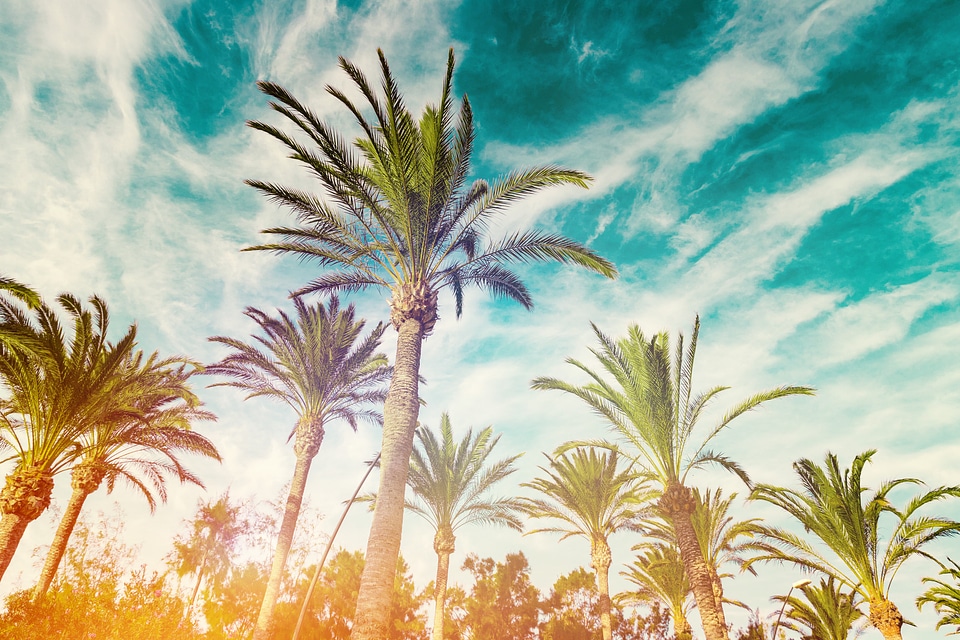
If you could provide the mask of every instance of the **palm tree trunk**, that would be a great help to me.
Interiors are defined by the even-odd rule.
[[[352,640],[381,640],[389,636],[387,630],[401,541],[405,491],[410,458],[419,410],[419,371],[424,331],[419,319],[409,318],[399,324],[394,371],[384,408],[384,425],[382,438],[380,483],[368,541],[365,564],[361,579],[354,625],[351,636]]]
[[[207,555],[207,551],[205,550],[199,567],[197,573],[197,577],[193,591],[187,607],[185,616],[188,620],[192,619],[193,612],[204,574]]]
[[[46,594],[50,587],[66,549],[69,539],[76,524],[88,494],[83,488],[74,488],[49,550],[38,582],[34,588],[33,595],[35,599],[41,598]]]
[[[5,513],[0,520],[0,580],[9,565],[16,551],[20,541],[30,520],[16,514],[9,514]]]
[[[895,604],[886,599],[877,598],[870,601],[869,606],[869,622],[880,631],[886,640],[902,640],[901,629],[903,622],[903,618]]]
[[[86,499],[91,494],[98,489],[105,476],[105,468],[95,459],[82,461],[74,466],[71,477],[72,494],[61,520],[45,561],[44,566],[37,584],[34,589],[33,596],[36,600],[44,596],[52,583]]]
[[[674,633],[676,637],[676,640],[693,640],[692,628],[684,612],[680,611],[674,615]]]
[[[598,538],[591,541],[591,563],[596,572],[597,587],[600,599],[600,615],[603,640],[612,640],[611,601],[609,593],[609,569],[612,562],[611,551],[606,539]]]
[[[54,484],[52,475],[44,469],[29,466],[16,468],[6,479],[6,483],[0,494],[0,511],[3,515],[0,519],[0,578],[1,580],[16,551],[28,524],[40,516],[50,504]]]
[[[270,574],[254,632],[253,640],[267,640],[271,638],[275,605],[279,597],[281,583],[286,560],[291,547],[313,456],[317,452],[298,452],[296,465],[281,525]]]
[[[673,525],[682,561],[699,611],[706,640],[728,640],[728,635],[721,608],[717,603],[714,592],[714,586],[695,531],[692,524],[691,516],[695,507],[695,500],[690,489],[677,483],[668,486],[660,500],[659,506],[664,515],[669,518]]]
[[[450,553],[438,553],[438,563],[436,575],[434,598],[435,596],[435,607],[434,624],[431,636],[431,640],[443,640],[444,634],[445,606],[445,600],[449,570]]]

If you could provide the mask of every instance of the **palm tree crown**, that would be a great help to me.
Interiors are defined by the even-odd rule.
[[[757,528],[763,539],[750,546],[758,553],[749,562],[766,561],[785,562],[827,574],[854,590],[870,604],[870,622],[889,638],[899,638],[903,617],[888,597],[892,583],[903,563],[915,555],[933,559],[923,548],[936,539],[957,534],[960,523],[945,518],[916,515],[918,510],[929,504],[951,496],[960,497],[960,487],[940,487],[912,498],[903,510],[894,507],[887,496],[900,485],[922,484],[917,478],[902,478],[885,482],[874,494],[866,499],[868,489],[861,484],[862,471],[876,451],[869,450],[855,457],[850,468],[841,471],[836,455],[828,453],[823,467],[805,458],[793,463],[802,485],[801,491],[764,484],[755,486],[751,498],[768,502],[781,508],[802,524],[806,532],[813,534],[826,548],[814,546],[803,537],[783,528],[763,525]],[[885,543],[881,537],[881,518],[886,514],[893,523]]]
[[[304,165],[321,182],[328,199],[260,180],[246,182],[297,215],[300,227],[271,228],[264,231],[283,240],[249,248],[299,255],[332,269],[296,293],[351,291],[374,286],[392,291],[395,325],[408,313],[434,322],[436,291],[449,286],[456,300],[457,315],[461,312],[464,287],[476,285],[531,307],[532,299],[520,279],[503,265],[515,262],[554,260],[574,263],[612,278],[616,267],[587,248],[564,237],[537,231],[520,232],[481,246],[490,225],[512,203],[546,187],[563,184],[585,187],[590,178],[583,172],[548,166],[515,172],[491,185],[482,180],[467,184],[475,135],[470,102],[465,95],[456,114],[452,90],[454,59],[451,48],[439,104],[426,106],[418,123],[407,109],[383,52],[378,50],[385,96],[378,98],[361,70],[342,57],[339,64],[361,92],[376,119],[369,123],[358,106],[339,90],[329,86],[327,90],[353,114],[365,135],[355,140],[355,149],[284,88],[272,82],[258,82],[259,89],[274,100],[270,106],[308,137],[313,149],[275,126],[254,120],[247,124],[281,141],[290,151],[290,157]]]
[[[276,318],[249,306],[244,313],[257,323],[264,335],[254,335],[255,345],[234,338],[218,336],[209,339],[231,347],[232,352],[220,361],[207,367],[204,373],[229,378],[210,386],[229,386],[248,391],[246,398],[269,397],[280,401],[294,409],[300,419],[288,439],[298,438],[297,446],[305,446],[308,439],[321,438],[323,425],[332,420],[342,419],[355,430],[360,419],[375,423],[380,421],[379,413],[365,406],[384,401],[383,384],[391,373],[385,356],[376,351],[385,328],[381,322],[368,336],[360,340],[365,322],[356,318],[353,304],[342,310],[335,295],[326,306],[319,304],[309,306],[298,297],[293,300],[297,316],[293,318],[281,310]]]
[[[678,640],[692,640],[692,630],[688,621],[688,615],[693,607],[692,593],[679,552],[674,544],[661,542],[645,545],[635,561],[620,573],[629,582],[633,585],[633,590],[616,596],[619,603],[648,605],[654,602],[661,604],[669,611],[674,627],[674,634]]]

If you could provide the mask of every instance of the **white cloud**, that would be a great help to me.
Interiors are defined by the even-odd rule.
[[[960,278],[953,274],[941,274],[935,273],[911,284],[903,285],[875,294],[849,305],[843,306],[825,320],[819,327],[815,341],[821,348],[819,361],[825,366],[853,360],[903,339],[917,319],[932,307],[960,299]]]

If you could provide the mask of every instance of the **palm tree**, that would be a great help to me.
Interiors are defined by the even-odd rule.
[[[691,627],[688,620],[688,615],[693,606],[692,593],[679,553],[675,545],[660,543],[644,545],[642,554],[624,571],[619,572],[636,588],[632,591],[620,594],[617,599],[623,604],[649,604],[655,602],[663,605],[669,611],[677,640],[692,640],[693,636]]]
[[[252,522],[242,515],[248,506],[244,503],[231,503],[229,493],[225,492],[214,502],[200,502],[195,516],[192,522],[190,535],[185,539],[179,536],[174,540],[172,553],[169,561],[179,577],[195,573],[196,579],[190,600],[187,606],[187,616],[192,612],[203,578],[212,575],[218,578],[223,577],[231,566],[233,553],[240,542],[252,529]]]
[[[474,435],[471,428],[459,442],[454,441],[449,415],[444,412],[441,416],[439,440],[432,430],[422,427],[416,432],[420,443],[412,452],[407,483],[414,495],[406,504],[407,509],[427,521],[435,530],[434,547],[438,560],[434,595],[435,610],[432,640],[442,640],[450,557],[455,550],[455,532],[462,527],[471,524],[488,524],[503,525],[522,531],[522,524],[516,514],[522,503],[516,498],[493,498],[487,495],[491,488],[515,471],[514,463],[520,454],[488,464],[488,459],[500,437],[494,437],[492,427],[485,428]]]
[[[940,617],[936,629],[946,625],[953,625],[958,628],[952,634],[960,634],[960,564],[948,559],[952,567],[945,567],[939,574],[953,577],[954,584],[949,584],[945,581],[932,578],[924,578],[922,582],[934,584],[924,594],[917,599],[917,605],[920,609],[925,603],[932,603]]]
[[[796,596],[773,596],[773,600],[781,602],[790,607],[786,612],[786,621],[780,625],[800,632],[801,625],[808,631],[802,635],[802,640],[846,640],[853,625],[862,615],[858,608],[860,601],[856,592],[845,593],[832,576],[822,578],[819,585],[808,584],[798,587],[804,597],[805,601]]]
[[[608,421],[618,437],[632,448],[635,459],[648,477],[663,487],[657,508],[673,525],[684,566],[691,584],[707,640],[725,640],[728,636],[722,608],[715,599],[713,582],[691,521],[697,503],[692,491],[685,483],[689,472],[714,463],[750,482],[746,472],[728,457],[706,448],[710,441],[740,415],[774,399],[797,394],[812,395],[813,389],[801,386],[785,386],[755,394],[731,408],[701,442],[691,441],[692,433],[704,408],[727,387],[718,386],[697,395],[693,395],[693,368],[700,323],[696,317],[691,340],[685,351],[683,336],[679,337],[676,352],[671,354],[669,333],[661,332],[648,340],[637,325],[629,326],[627,337],[614,341],[592,325],[601,347],[591,351],[600,363],[602,371],[612,377],[612,382],[573,358],[566,361],[591,377],[591,382],[578,386],[553,378],[541,377],[531,382],[534,389],[562,390],[583,400],[597,413]],[[610,443],[588,442],[596,445],[612,447]]]
[[[548,532],[563,533],[561,540],[574,536],[582,536],[591,542],[591,566],[596,572],[597,586],[600,597],[602,631],[604,640],[610,640],[612,636],[611,607],[609,591],[609,571],[612,561],[608,538],[619,530],[635,528],[643,513],[643,503],[652,496],[644,487],[638,484],[636,474],[630,469],[618,471],[618,454],[614,451],[606,451],[600,454],[593,448],[576,450],[549,460],[549,468],[539,467],[547,475],[521,485],[541,493],[545,498],[523,498],[524,511],[533,518],[551,518],[564,523],[558,526],[536,529],[527,533]]]
[[[9,394],[0,404],[0,434],[9,453],[1,462],[13,461],[15,466],[0,494],[0,578],[6,570],[29,523],[37,518],[50,504],[55,474],[68,468],[75,459],[79,438],[90,426],[124,412],[126,408],[118,407],[112,391],[135,344],[136,328],[133,324],[119,342],[112,344],[106,340],[109,318],[106,302],[96,296],[89,298],[93,311],[88,310],[72,295],[62,294],[56,299],[73,322],[73,332],[68,339],[55,310],[43,302],[29,313],[12,301],[0,296],[0,336],[13,336],[12,340],[0,339],[0,382]]]
[[[823,468],[808,459],[799,459],[793,466],[801,481],[801,491],[764,484],[756,485],[750,499],[763,500],[783,509],[824,545],[826,549],[815,547],[802,537],[786,529],[762,525],[757,530],[763,538],[750,546],[758,553],[748,562],[767,561],[786,562],[831,576],[854,591],[869,603],[869,621],[888,639],[901,638],[902,614],[888,596],[893,581],[904,562],[914,556],[932,557],[923,549],[929,542],[960,532],[960,523],[944,518],[914,515],[923,506],[950,496],[960,497],[960,487],[940,487],[911,499],[902,511],[894,507],[888,499],[890,492],[903,484],[923,484],[915,478],[901,478],[883,483],[878,491],[865,500],[868,488],[861,485],[861,471],[876,451],[869,450],[855,457],[851,467],[841,472],[836,455],[828,453]],[[893,525],[881,528],[880,519],[887,513]],[[890,533],[885,548],[880,536],[882,531]]]
[[[269,637],[286,559],[291,546],[311,464],[321,445],[327,424],[332,420],[342,419],[355,430],[359,419],[378,422],[380,415],[362,406],[384,400],[383,385],[390,373],[385,355],[375,353],[385,328],[381,322],[366,338],[360,338],[365,322],[356,318],[353,304],[341,310],[336,296],[331,296],[327,307],[320,303],[308,307],[300,298],[293,300],[298,315],[295,320],[280,310],[278,319],[248,307],[244,313],[258,324],[264,335],[254,335],[255,346],[229,337],[214,337],[209,339],[226,345],[234,351],[221,361],[208,367],[206,373],[228,377],[232,380],[212,385],[237,387],[248,392],[247,398],[263,396],[281,400],[298,413],[297,423],[287,439],[293,438],[296,463],[265,593],[254,635],[256,640]]]
[[[182,452],[199,454],[219,461],[220,457],[215,447],[207,438],[191,430],[191,423],[198,420],[213,420],[216,416],[200,408],[200,401],[189,388],[188,381],[198,370],[197,365],[178,358],[161,360],[156,353],[145,359],[139,350],[124,363],[120,383],[110,390],[115,403],[124,409],[115,416],[95,423],[77,439],[82,452],[72,469],[72,493],[49,551],[38,582],[34,589],[34,597],[42,597],[50,587],[86,498],[106,480],[110,492],[119,477],[141,492],[147,500],[152,512],[157,504],[153,492],[166,502],[165,476],[174,475],[181,481],[203,486],[200,479],[183,467],[177,456]]]
[[[585,188],[590,178],[582,172],[547,166],[514,172],[490,185],[481,179],[468,184],[475,133],[469,101],[464,96],[457,114],[452,93],[454,57],[450,50],[439,104],[426,106],[418,122],[408,110],[383,53],[379,51],[383,96],[378,96],[361,70],[342,57],[339,64],[360,91],[376,118],[372,123],[342,91],[328,86],[328,90],[356,119],[363,133],[352,146],[284,88],[269,81],[257,84],[273,101],[271,106],[309,139],[309,146],[275,126],[255,121],[247,124],[281,141],[290,151],[290,157],[304,165],[323,187],[326,198],[257,179],[246,182],[296,215],[300,226],[266,229],[265,233],[281,237],[280,241],[249,248],[291,254],[316,261],[328,271],[296,293],[354,291],[378,287],[390,291],[391,321],[398,334],[393,376],[385,405],[380,485],[370,533],[353,637],[374,640],[384,637],[401,539],[405,487],[419,409],[418,389],[422,343],[437,322],[438,291],[447,287],[454,295],[457,316],[461,313],[464,289],[472,284],[532,307],[531,295],[509,264],[553,260],[578,265],[612,278],[617,274],[613,265],[585,247],[566,238],[538,231],[517,232],[501,239],[487,239],[488,228],[503,217],[509,204],[553,185],[571,184]]]

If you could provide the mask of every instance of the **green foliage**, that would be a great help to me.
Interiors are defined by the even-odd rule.
[[[49,640],[53,638],[94,638],[101,640],[199,640],[200,633],[184,615],[185,602],[168,588],[162,576],[147,573],[144,567],[126,573],[123,568],[129,566],[136,551],[121,542],[123,529],[121,515],[106,517],[101,512],[93,522],[81,520],[74,531],[74,543],[67,551],[63,568],[63,575],[43,597],[35,601],[30,591],[18,591],[6,599],[6,610],[0,617],[0,637],[22,640]]]
[[[349,640],[364,563],[363,553],[359,551],[350,552],[342,549],[323,568],[312,598],[300,637],[306,640]],[[394,588],[394,593],[389,625],[392,632],[386,640],[420,640],[428,637],[425,621],[418,615],[418,611],[429,598],[427,591],[417,592],[405,561],[400,557]],[[299,613],[299,601],[280,602],[277,608],[276,636],[282,638],[291,636]],[[297,588],[297,593],[305,593],[309,580],[306,575]],[[312,576],[313,569],[304,572]]]
[[[821,580],[819,585],[808,584],[798,587],[804,598],[793,596],[774,596],[773,600],[778,601],[787,605],[780,627],[803,632],[802,640],[846,640],[855,622],[864,616],[858,608],[863,602],[854,591],[845,592],[832,576]]]
[[[493,486],[515,471],[514,463],[520,454],[496,461],[487,460],[501,437],[494,437],[492,427],[486,427],[476,434],[470,428],[460,441],[454,441],[449,414],[443,413],[440,420],[439,437],[430,428],[422,427],[416,432],[419,443],[412,452],[407,483],[414,495],[406,505],[407,509],[426,520],[436,532],[454,533],[461,527],[473,523],[505,525],[520,531],[523,527],[516,513],[521,503],[512,498],[494,498],[487,495]]]
[[[646,508],[645,502],[653,495],[639,484],[634,470],[618,470],[618,454],[614,451],[599,452],[594,448],[584,448],[549,459],[549,468],[539,467],[545,476],[521,485],[534,490],[546,498],[523,499],[524,509],[531,517],[556,519],[561,525],[535,529],[527,533],[548,532],[562,533],[561,540],[574,536],[582,536],[592,542],[596,539],[605,541],[615,532],[636,527]]]
[[[549,596],[541,601],[541,621],[539,626],[540,640],[599,640],[603,636],[600,622],[601,604],[594,574],[582,567],[559,577],[552,588]],[[614,606],[612,612],[612,626],[613,638],[620,640],[667,640],[669,620],[664,611],[654,607],[646,618],[634,614],[630,615],[624,608]]]
[[[583,568],[578,568],[572,572],[562,576],[554,583],[549,596],[541,602],[541,609],[545,618],[540,625],[540,637],[544,640],[575,640],[598,639],[602,637],[600,622],[600,599],[593,573]]]
[[[941,517],[916,515],[922,507],[949,497],[960,497],[960,487],[940,487],[912,498],[902,510],[893,506],[889,499],[890,492],[899,486],[922,484],[917,478],[902,478],[885,482],[871,495],[861,481],[863,469],[876,451],[870,450],[855,457],[849,469],[841,470],[836,454],[827,453],[823,467],[805,458],[793,463],[803,488],[799,491],[765,484],[756,485],[751,498],[768,502],[783,509],[829,550],[829,554],[803,537],[785,529],[763,525],[758,527],[762,540],[748,545],[757,554],[748,562],[769,561],[785,562],[833,576],[839,582],[855,590],[866,600],[886,600],[892,582],[903,563],[914,556],[931,557],[924,547],[935,540],[960,533],[960,523]]]
[[[253,120],[247,125],[274,138],[319,182],[325,197],[261,180],[245,181],[271,200],[292,211],[300,226],[265,229],[278,241],[249,248],[287,254],[314,261],[328,271],[294,294],[330,293],[380,287],[396,292],[403,285],[422,286],[426,298],[447,286],[455,297],[457,316],[461,314],[464,288],[475,285],[499,296],[511,298],[529,308],[533,304],[527,288],[509,266],[516,263],[554,261],[575,264],[612,278],[617,274],[615,266],[582,245],[561,236],[535,231],[519,232],[498,240],[484,238],[509,205],[543,189],[564,184],[586,187],[590,177],[581,172],[547,165],[513,173],[490,184],[483,180],[469,181],[475,132],[470,104],[465,96],[458,114],[453,91],[454,55],[450,49],[440,102],[426,107],[418,120],[409,112],[382,50],[378,51],[384,96],[370,86],[363,71],[341,56],[340,65],[369,104],[357,106],[342,92],[329,86],[328,90],[356,119],[364,134],[351,143],[280,85],[262,80],[257,87],[273,100],[270,104],[309,144],[268,123]],[[372,112],[375,119],[369,122],[364,115]]]
[[[536,637],[539,613],[539,592],[530,580],[529,567],[526,557],[521,553],[508,554],[502,563],[489,558],[481,559],[474,554],[468,555],[462,567],[473,574],[475,581],[471,592],[464,600],[460,634],[449,637],[486,638],[497,638],[501,640],[529,640]]]
[[[948,576],[952,578],[953,584],[933,578],[924,578],[923,582],[933,585],[917,600],[917,605],[920,609],[924,604],[932,603],[940,617],[936,629],[949,625],[957,627],[952,634],[960,634],[960,565],[952,560],[948,560],[953,567],[945,567],[939,574],[943,576]]]
[[[724,455],[707,449],[708,444],[735,419],[771,400],[790,395],[812,395],[810,387],[785,386],[758,393],[740,402],[725,413],[704,438],[693,440],[693,432],[706,406],[728,387],[720,386],[695,394],[693,388],[693,370],[700,323],[697,316],[690,342],[686,347],[681,333],[673,353],[669,333],[661,332],[648,339],[637,324],[629,326],[627,337],[614,340],[592,325],[600,347],[591,351],[600,365],[599,370],[592,370],[584,364],[571,358],[566,361],[591,378],[587,384],[579,386],[551,377],[536,378],[531,384],[533,389],[563,391],[581,399],[596,413],[607,420],[615,435],[626,444],[646,474],[665,488],[673,484],[684,483],[688,472],[715,463],[747,481],[747,475],[741,467]],[[567,443],[562,449],[590,444],[612,447],[605,442]]]

